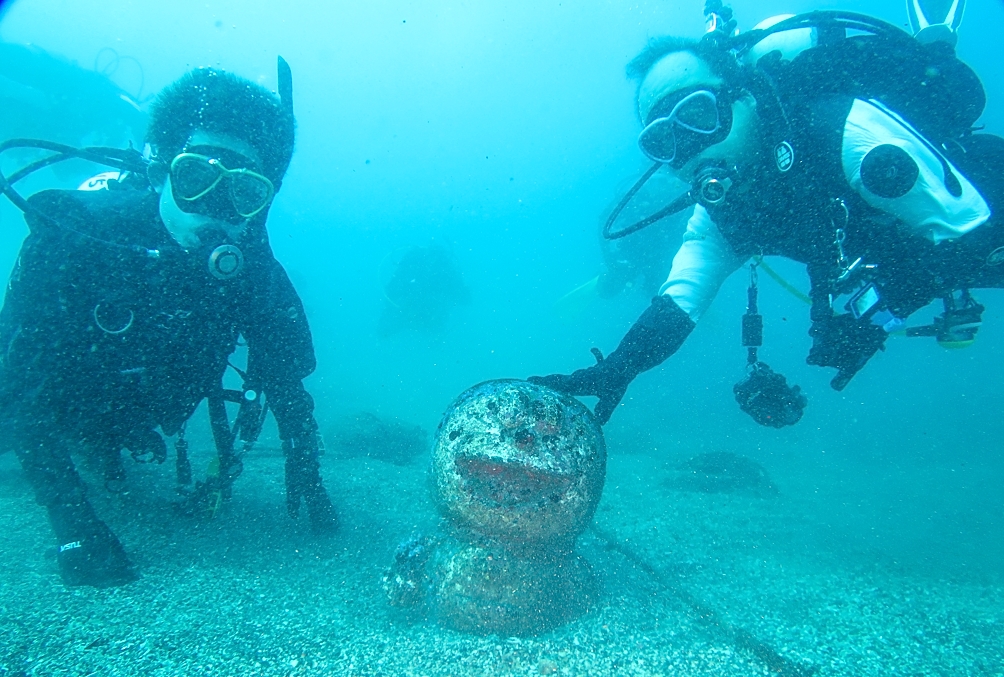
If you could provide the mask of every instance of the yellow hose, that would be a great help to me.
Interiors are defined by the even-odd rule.
[[[759,267],[763,269],[765,273],[781,286],[785,290],[799,300],[808,305],[812,304],[812,300],[782,277],[767,264],[761,256],[752,257]]]

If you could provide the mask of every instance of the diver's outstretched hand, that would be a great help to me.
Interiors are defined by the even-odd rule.
[[[556,374],[545,376],[531,376],[527,380],[532,383],[553,389],[570,395],[599,397],[599,401],[594,408],[594,414],[600,424],[605,425],[625,394],[631,379],[619,370],[612,368],[609,362],[604,359],[598,350],[594,348],[594,355],[597,359],[597,364],[591,367],[577,370],[570,375]]]
[[[653,299],[652,303],[631,327],[616,349],[605,360],[598,348],[591,348],[597,362],[594,366],[576,371],[569,375],[555,374],[542,377],[530,377],[527,381],[576,396],[595,396],[600,399],[593,412],[601,425],[605,425],[623,397],[631,381],[639,374],[660,364],[677,350],[695,326],[687,313],[668,295],[660,295]]]

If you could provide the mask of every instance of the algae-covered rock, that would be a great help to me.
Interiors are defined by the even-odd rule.
[[[389,604],[394,607],[411,608],[422,608],[427,604],[430,584],[430,573],[426,565],[436,544],[420,534],[414,534],[396,547],[393,564],[384,572],[382,580],[385,593]]]
[[[728,452],[714,452],[697,455],[676,467],[674,475],[667,480],[667,485],[675,489],[704,493],[739,493],[766,497],[776,495],[778,490],[763,467],[757,462],[747,457]]]

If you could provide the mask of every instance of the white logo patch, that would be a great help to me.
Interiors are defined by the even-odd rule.
[[[790,170],[794,163],[794,151],[791,145],[786,141],[781,141],[774,149],[775,160],[778,168],[782,173]]]

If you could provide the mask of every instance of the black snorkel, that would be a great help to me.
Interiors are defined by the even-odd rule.
[[[283,111],[288,117],[291,122],[294,118],[293,103],[293,89],[291,69],[287,62],[281,56],[277,56],[277,71],[278,93]],[[281,185],[281,177],[273,182],[275,187],[275,191],[278,192]]]

